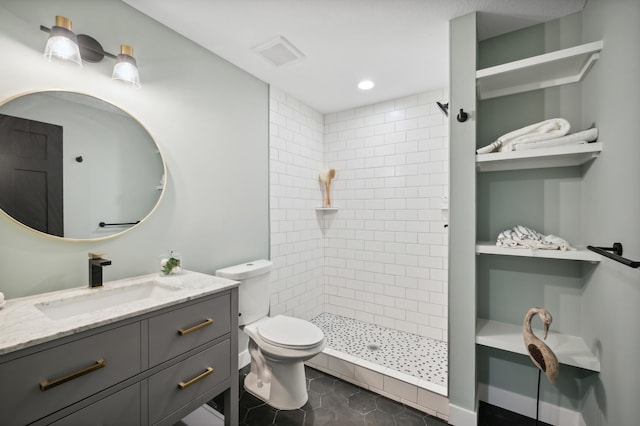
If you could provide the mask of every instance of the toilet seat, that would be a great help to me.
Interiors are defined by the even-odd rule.
[[[307,321],[300,319],[283,315],[277,315],[273,317],[266,318],[257,324],[257,331],[261,338],[268,343],[274,346],[287,349],[310,349],[316,346],[322,342],[325,336],[321,329]]]

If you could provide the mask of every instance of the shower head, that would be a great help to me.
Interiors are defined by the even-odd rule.
[[[438,106],[445,116],[448,117],[449,114],[448,113],[449,103],[443,104],[440,102],[436,102]]]

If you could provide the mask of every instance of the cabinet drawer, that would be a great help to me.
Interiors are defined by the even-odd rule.
[[[53,423],[54,426],[87,426],[92,425],[111,426],[134,425],[140,425],[142,421],[141,417],[140,398],[140,384],[138,383],[105,398],[76,412]]]
[[[0,411],[3,425],[24,425],[80,400],[136,374],[141,371],[141,339],[139,323],[135,323],[44,350],[0,365]]]
[[[172,358],[193,348],[197,347],[223,335],[230,331],[230,294],[225,294],[209,300],[181,308],[149,319],[149,365],[153,366]]]
[[[194,399],[218,385],[228,381],[230,376],[230,341],[226,340],[218,344],[150,377],[148,382],[149,388],[149,418],[150,424],[154,424],[178,409],[188,404]]]

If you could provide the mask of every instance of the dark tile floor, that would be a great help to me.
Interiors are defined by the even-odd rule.
[[[417,410],[311,368],[305,366],[308,386],[309,400],[300,410],[278,410],[271,407],[244,390],[243,385],[244,379],[249,370],[247,366],[240,371],[240,395],[239,412],[240,426],[319,426],[323,425],[342,426],[358,425],[363,426],[447,426],[445,421],[425,414]],[[208,404],[220,411],[222,403],[217,398]]]

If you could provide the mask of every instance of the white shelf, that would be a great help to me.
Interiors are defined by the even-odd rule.
[[[316,207],[315,210],[318,211],[323,211],[327,212],[338,211],[338,208],[336,207]]]
[[[483,69],[476,71],[476,81],[479,100],[487,99],[581,81],[599,57],[599,53],[603,47],[602,40],[582,45]]]
[[[600,262],[601,256],[596,253],[583,248],[579,248],[575,250],[551,250],[539,249],[535,250],[526,248],[505,248],[496,246],[495,242],[488,242],[482,241],[476,243],[476,254],[486,254],[510,256],[530,257],[567,260],[574,260],[592,262]]]
[[[548,148],[543,148],[519,151],[499,152],[476,155],[476,166],[478,171],[482,172],[516,170],[557,167],[564,167],[577,166],[585,163],[598,156],[603,148],[602,143],[598,142],[593,143],[568,145]]]
[[[521,354],[528,355],[524,342],[522,332],[522,326],[478,318],[476,329],[476,343],[481,345]],[[589,349],[581,337],[562,334],[550,331],[545,342],[555,353],[560,363],[598,372],[600,371],[600,362]],[[540,338],[544,332],[540,331],[534,331]]]

